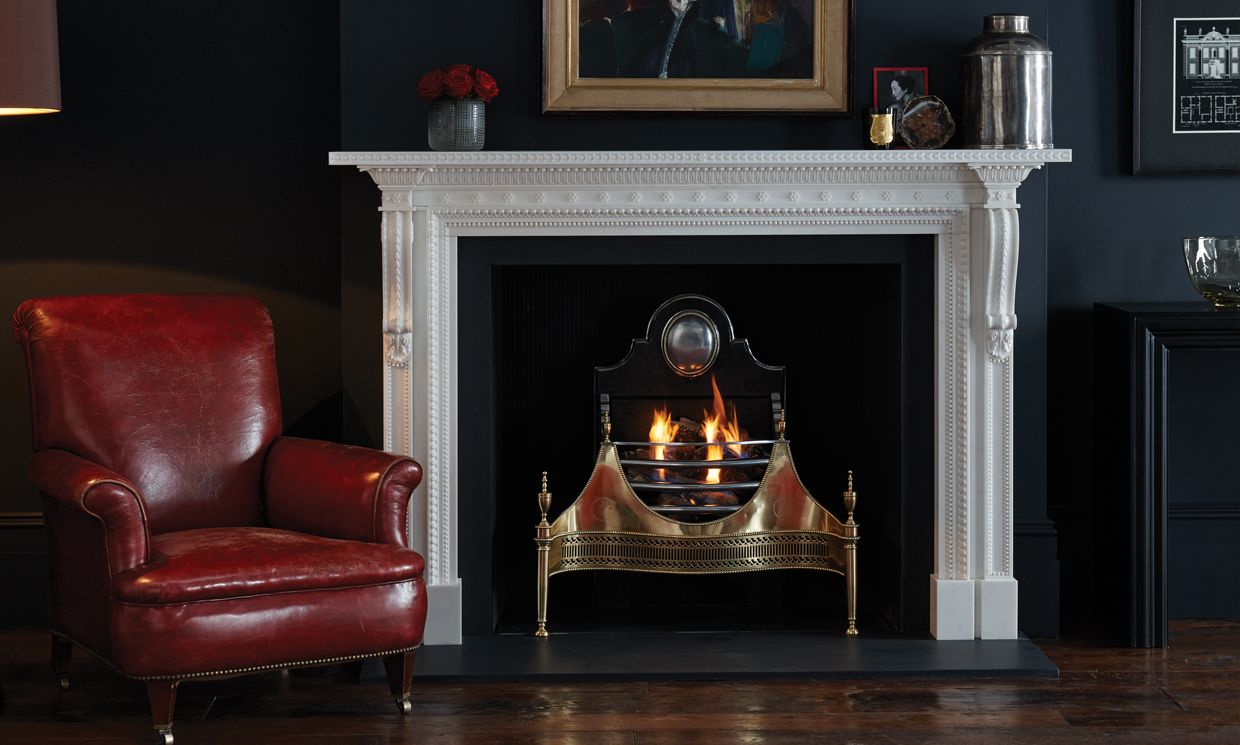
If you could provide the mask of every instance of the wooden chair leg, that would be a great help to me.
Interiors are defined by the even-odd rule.
[[[53,634],[51,638],[51,664],[54,673],[57,677],[61,691],[69,690],[70,685],[70,672],[72,660],[73,643],[57,635]]]
[[[390,655],[383,657],[383,661],[390,690],[402,714],[410,714],[412,710],[411,699],[412,679],[416,655],[416,650],[404,653]]]
[[[162,745],[173,745],[172,725],[175,706],[176,691],[180,681],[148,681],[147,690],[151,708],[153,726],[162,740]]]

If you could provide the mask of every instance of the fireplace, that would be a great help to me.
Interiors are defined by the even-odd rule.
[[[382,190],[384,269],[385,447],[417,456],[428,474],[417,494],[410,527],[413,544],[426,554],[430,605],[428,643],[459,643],[462,625],[459,538],[463,518],[459,507],[460,400],[457,383],[458,248],[461,238],[528,236],[666,236],[916,234],[932,239],[934,302],[934,504],[928,606],[930,632],[939,639],[1016,638],[1016,583],[1012,575],[1012,358],[1016,319],[1013,309],[1018,248],[1017,189],[1031,169],[1070,160],[1069,150],[1028,151],[529,153],[334,153],[330,162],[368,171]]]

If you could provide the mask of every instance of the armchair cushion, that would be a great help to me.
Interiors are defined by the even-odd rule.
[[[417,552],[395,546],[339,540],[269,528],[212,528],[181,531],[157,536],[152,541],[152,562],[118,575],[113,584],[113,596],[121,602],[150,605],[176,604],[284,593],[380,585],[415,580],[422,576],[423,560]]]
[[[406,521],[410,494],[422,480],[421,466],[410,458],[370,449],[289,437],[278,437],[269,449],[264,470],[264,489],[267,521],[270,526],[334,538],[406,546]]]
[[[427,611],[422,558],[410,549],[389,545],[338,540],[267,528],[202,528],[154,536],[151,562],[114,578],[109,643],[112,664],[129,677],[178,679],[231,674],[295,665],[329,662],[408,650],[420,645]]]

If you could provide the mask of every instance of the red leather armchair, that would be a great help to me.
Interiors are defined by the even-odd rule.
[[[111,663],[122,675],[146,681],[156,729],[169,744],[176,688],[184,680],[383,657],[392,692],[408,714],[414,653],[421,643],[426,612],[422,557],[406,545],[405,528],[409,497],[421,478],[421,467],[409,458],[343,445],[283,437],[271,320],[265,308],[252,298],[216,295],[118,295],[48,298],[26,301],[15,311],[14,332],[26,355],[30,382],[34,441],[32,476],[43,497],[51,572],[53,666],[66,688],[73,644]]]

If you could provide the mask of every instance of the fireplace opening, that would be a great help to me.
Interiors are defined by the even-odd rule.
[[[858,472],[861,572],[859,617],[863,629],[921,634],[928,628],[926,582],[932,566],[933,498],[933,250],[930,236],[874,236],[683,237],[461,238],[458,252],[459,492],[460,571],[464,592],[465,634],[530,633],[535,617],[535,560],[531,529],[537,521],[539,472],[550,472],[552,519],[571,504],[590,475],[600,438],[592,369],[621,360],[632,339],[644,336],[651,310],[672,295],[699,292],[727,307],[739,337],[748,338],[758,359],[786,366],[788,437],[793,442],[798,473],[828,509],[842,516],[839,494],[846,471]],[[690,576],[621,572],[575,572],[555,577],[549,603],[555,630],[838,630],[845,611],[840,577],[808,569]],[[718,457],[764,461],[769,452],[726,444],[774,438],[770,403],[729,397],[726,379],[719,379],[719,393],[691,403],[654,398],[629,408],[633,420],[615,422],[620,442],[670,442],[660,454],[649,444],[631,447],[626,460],[707,462]],[[663,471],[663,483],[684,477],[707,482],[713,477],[743,486],[724,489],[653,489],[655,506],[686,520],[705,519],[746,499],[762,468],[687,466],[679,476]]]

